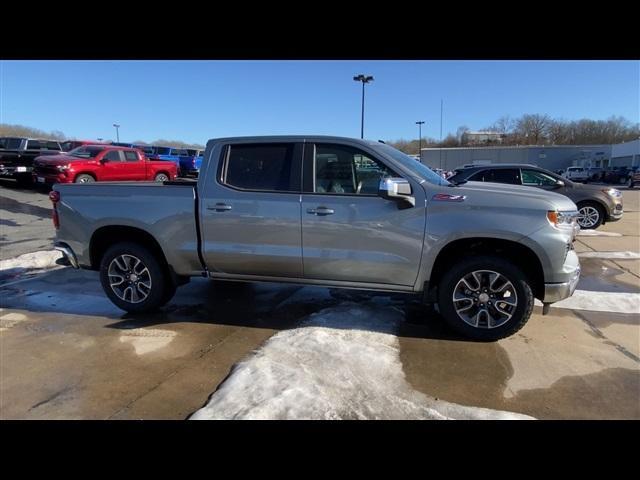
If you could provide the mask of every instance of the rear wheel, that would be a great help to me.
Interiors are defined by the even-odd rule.
[[[157,182],[164,182],[169,180],[169,176],[163,173],[159,173],[155,176],[154,180]]]
[[[92,176],[88,174],[80,174],[75,178],[74,182],[77,183],[86,183],[95,182],[95,178]]]
[[[151,311],[168,302],[175,292],[175,286],[173,290],[158,259],[146,248],[135,243],[123,242],[114,245],[108,249],[101,260],[100,271],[100,278],[104,291],[112,302],[121,309],[134,313]]]
[[[534,303],[533,293],[526,275],[518,268],[511,263],[501,258],[489,255],[463,258],[444,275],[439,285],[438,302],[439,310],[448,324],[459,333],[476,340],[493,341],[512,335],[523,327],[531,316]]]
[[[598,204],[591,202],[582,202],[577,205],[578,209],[578,213],[577,224],[583,229],[596,229],[601,225],[604,219],[604,209]]]

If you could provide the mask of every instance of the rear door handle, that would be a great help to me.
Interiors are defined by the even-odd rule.
[[[329,208],[320,206],[314,209],[307,209],[307,213],[321,216],[335,214],[334,210]]]
[[[216,211],[221,212],[227,211],[232,209],[232,206],[222,203],[217,203],[213,206],[209,205],[207,208],[208,210],[212,210]]]

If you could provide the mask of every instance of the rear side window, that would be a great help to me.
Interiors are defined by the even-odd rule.
[[[125,161],[131,162],[135,162],[138,161],[138,154],[137,156],[136,152],[130,151],[124,151],[125,159]]]
[[[517,184],[521,184],[520,177],[520,173],[518,169],[497,169],[492,171],[492,177],[489,181],[497,183]]]
[[[255,144],[253,145],[231,145],[227,147],[226,161],[222,173],[222,183],[238,189],[262,191],[299,191],[299,178],[294,178],[292,167],[294,144]]]
[[[58,142],[47,142],[46,144],[46,148],[49,150],[60,150],[60,144],[59,146]]]

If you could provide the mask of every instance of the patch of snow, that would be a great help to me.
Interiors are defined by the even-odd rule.
[[[280,332],[271,338],[254,354],[234,367],[230,376],[211,397],[207,405],[193,414],[192,419],[532,419],[525,415],[482,408],[463,406],[431,398],[415,390],[406,382],[400,359],[399,340],[394,334],[403,318],[403,312],[378,300],[368,304],[345,302],[335,307],[325,309],[309,317],[300,328]]]
[[[617,237],[622,237],[623,235],[619,233],[613,232],[609,232],[593,230],[580,230],[577,235],[580,236],[596,236]]]
[[[604,252],[592,251],[582,252],[578,253],[578,256],[584,258],[591,258],[614,259],[640,259],[640,253],[636,252],[628,251],[608,251]]]
[[[551,304],[553,308],[561,308],[607,312],[616,313],[636,314],[640,313],[640,293],[599,292],[583,290],[576,290],[572,296],[559,302]],[[535,300],[536,305],[542,306],[541,301]]]
[[[14,258],[0,261],[0,271],[18,268],[27,269],[43,269],[57,266],[56,261],[63,257],[62,253],[56,250],[49,250],[45,251],[40,251],[24,254]]]

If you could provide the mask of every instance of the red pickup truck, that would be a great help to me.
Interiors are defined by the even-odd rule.
[[[177,167],[174,162],[149,160],[140,150],[125,147],[106,145],[86,145],[74,149],[67,153],[51,157],[45,156],[37,157],[34,161],[33,177],[35,182],[42,184],[63,183],[83,183],[99,181],[163,181],[174,180],[177,175]]]

